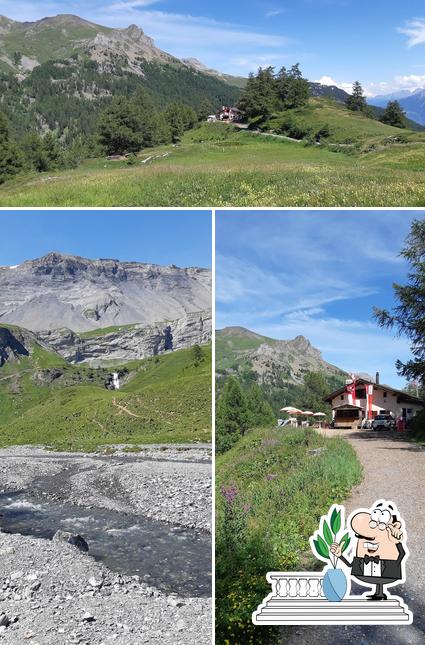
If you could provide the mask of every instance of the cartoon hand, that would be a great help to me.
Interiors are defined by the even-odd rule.
[[[341,557],[342,551],[342,550],[341,546],[337,543],[336,542],[332,544],[330,548],[331,553],[337,557],[337,558]]]
[[[395,522],[392,524],[388,524],[387,526],[387,530],[389,534],[390,539],[394,542],[398,542],[402,540],[403,538],[403,534],[401,530],[400,531],[401,526],[400,522]]]

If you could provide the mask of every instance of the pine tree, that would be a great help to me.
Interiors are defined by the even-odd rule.
[[[193,364],[196,368],[197,367],[203,362],[204,358],[204,354],[202,349],[199,344],[195,344],[192,348],[192,354]]]
[[[367,111],[367,103],[366,98],[364,95],[363,89],[359,81],[355,81],[353,85],[352,95],[347,98],[346,103],[347,108],[352,111],[358,111],[363,112]]]
[[[24,160],[22,152],[18,145],[10,138],[10,130],[8,121],[4,114],[0,111],[0,184],[20,172],[24,166]]]
[[[41,136],[34,132],[27,135],[22,142],[22,148],[26,159],[33,169],[34,169],[38,172],[46,172],[49,168],[49,158]]]
[[[277,95],[283,109],[292,109],[304,106],[307,102],[310,95],[310,89],[308,81],[303,78],[299,64],[295,64],[289,71],[284,67],[281,68],[277,76],[276,82],[277,88]]]
[[[406,122],[405,113],[397,100],[388,102],[387,106],[384,113],[380,119],[381,122],[395,127],[402,128],[406,128]]]
[[[140,110],[136,107],[135,103],[124,97],[120,96],[113,99],[108,108],[101,114],[98,125],[99,141],[105,148],[108,154],[123,154],[127,152],[136,152],[141,149],[143,143],[142,126],[140,116]]]
[[[238,103],[239,108],[247,118],[251,118],[260,117],[264,119],[268,117],[277,106],[277,101],[276,84],[274,76],[274,67],[260,68],[256,75],[250,74],[244,91]]]
[[[410,380],[418,381],[419,387],[425,386],[425,219],[413,221],[410,233],[400,254],[407,261],[410,266],[406,285],[393,284],[397,304],[392,313],[386,310],[374,308],[374,316],[381,327],[397,330],[398,334],[405,336],[410,340],[412,359],[404,363],[398,360],[396,365],[399,374]]]
[[[179,141],[183,134],[185,129],[185,125],[184,116],[182,112],[181,105],[178,103],[171,103],[167,108],[165,112],[165,116],[169,126],[171,134],[172,141],[175,143]]]
[[[215,110],[211,101],[207,99],[204,99],[200,104],[198,109],[197,112],[198,121],[203,122],[201,121],[206,121],[208,116],[212,114],[214,114]]]
[[[266,399],[263,390],[255,383],[246,393],[247,405],[250,415],[250,425],[253,427],[267,427],[276,424],[276,417],[270,405]]]
[[[218,400],[216,408],[216,448],[219,453],[224,452],[232,447],[232,446],[240,437],[244,435],[249,426],[250,414],[247,402],[246,397],[237,379],[232,376],[226,381],[223,391]]]

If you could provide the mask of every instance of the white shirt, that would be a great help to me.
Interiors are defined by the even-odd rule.
[[[368,564],[364,563],[364,574],[362,575],[375,577],[381,577],[381,562],[380,560],[377,564],[373,561],[369,561]]]

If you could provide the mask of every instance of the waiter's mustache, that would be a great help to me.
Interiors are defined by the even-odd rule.
[[[363,539],[372,541],[376,538],[373,537],[370,537],[366,536],[356,533],[355,532],[355,537],[361,539]]]

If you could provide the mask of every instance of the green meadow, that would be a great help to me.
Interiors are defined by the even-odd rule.
[[[211,346],[202,347],[203,361],[194,361],[192,350],[181,350],[113,368],[130,376],[119,391],[112,391],[105,388],[106,369],[94,369],[86,365],[69,365],[56,355],[45,351],[35,344],[30,356],[10,366],[6,365],[0,368],[0,445],[45,445],[53,449],[94,451],[105,445],[121,443],[131,444],[205,442],[211,441]],[[44,370],[59,369],[62,376],[51,381],[45,378]]]
[[[275,115],[261,125],[261,129],[279,133],[289,113],[307,131],[327,126],[329,133],[317,146],[308,136],[303,141],[293,141],[249,131],[241,131],[222,124],[206,124],[186,133],[178,145],[169,145],[143,151],[134,164],[103,159],[86,160],[78,169],[20,176],[5,183],[0,189],[0,206],[126,206],[130,207],[175,206],[270,206],[312,206],[346,207],[363,206],[423,206],[425,202],[425,133],[391,127],[360,114],[350,112],[343,106],[330,101],[311,100],[307,107]],[[144,164],[140,162],[150,156],[157,157]]]

